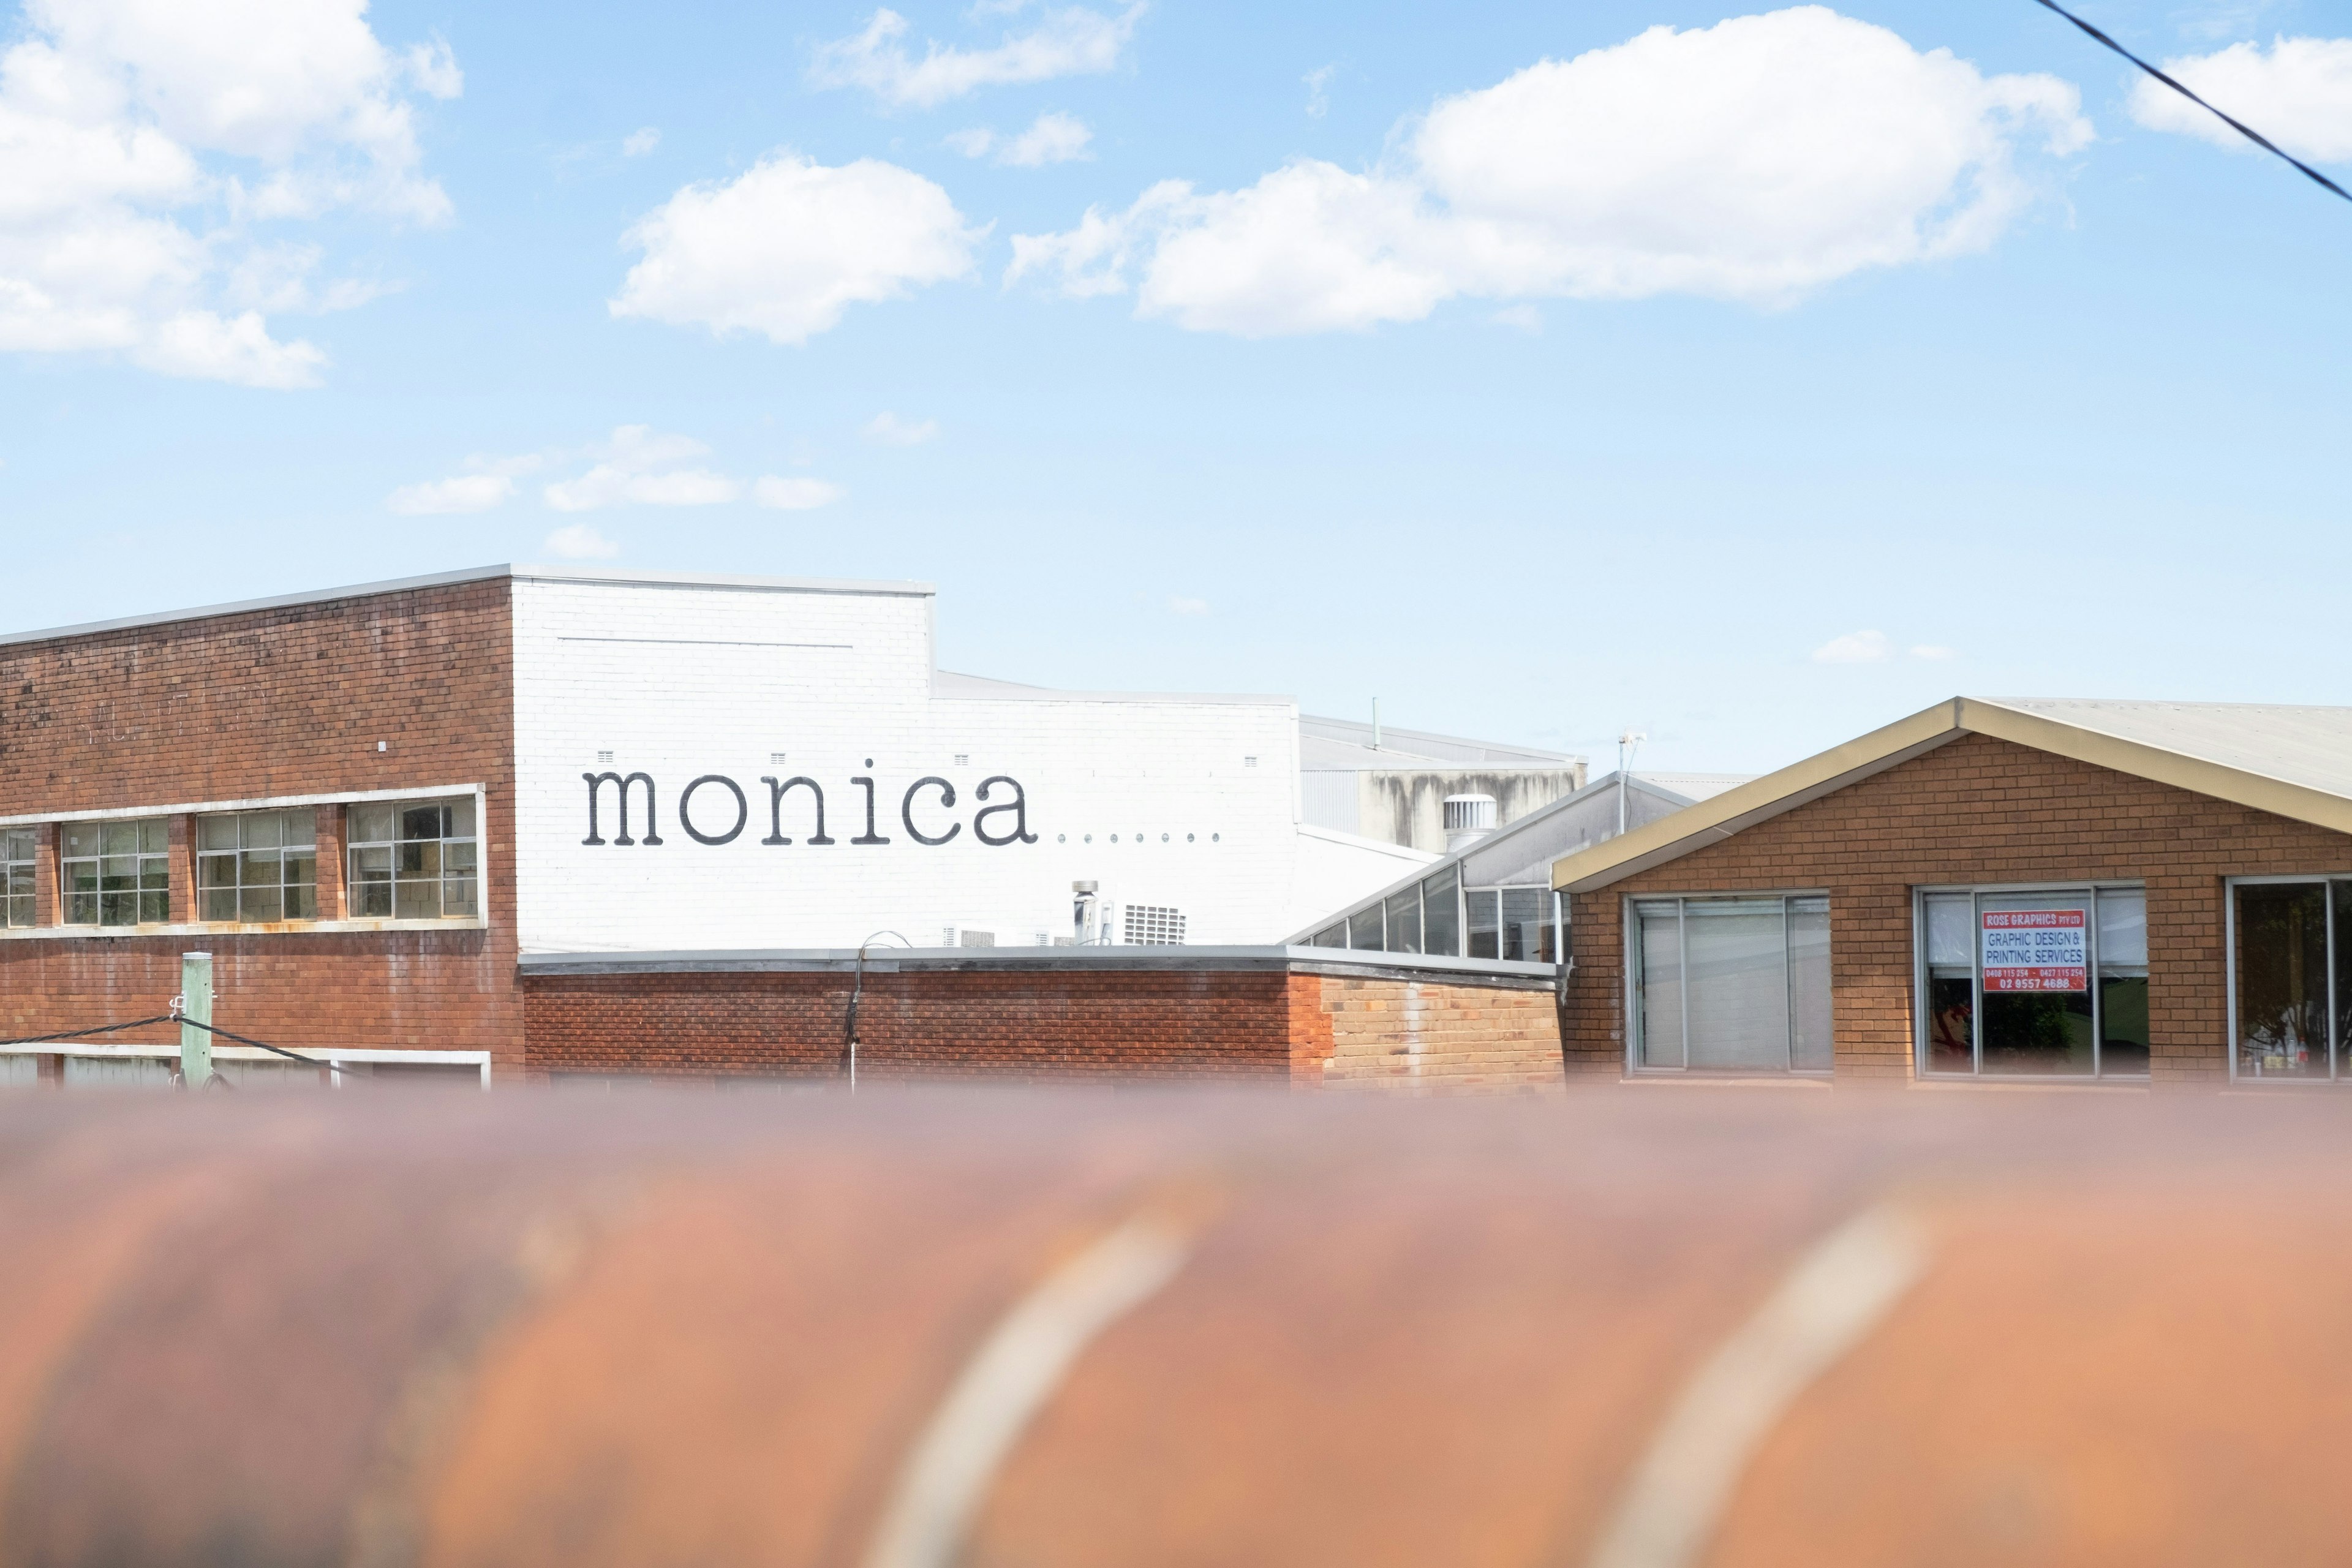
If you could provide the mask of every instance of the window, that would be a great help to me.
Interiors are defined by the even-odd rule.
[[[1417,953],[1422,951],[1420,890],[1417,884],[1390,896],[1386,903],[1386,950],[1396,952]]]
[[[1468,889],[1464,896],[1468,920],[1467,956],[1546,963],[1558,963],[1557,897],[1548,886]]]
[[[1634,974],[1628,1062],[1636,1070],[1828,1072],[1832,1065],[1829,957],[1829,910],[1826,897],[1645,899],[1633,903],[1632,956]]]
[[[1171,907],[1129,904],[1123,909],[1124,924],[1123,940],[1128,943],[1144,945],[1184,945],[1186,919],[1180,910]]]
[[[2243,1079],[2321,1080],[2352,1078],[2352,879],[2246,880],[2231,884],[2230,981],[2232,1002],[2232,1077]]]
[[[316,920],[315,811],[306,808],[200,817],[197,826],[197,875],[200,919],[209,921],[269,922]]]
[[[37,834],[32,827],[0,829],[0,926],[30,927],[36,918],[36,866]]]
[[[2145,890],[2136,887],[1928,891],[1919,894],[1916,924],[1923,973],[1919,1070],[1937,1075],[2140,1078],[2148,1075],[2150,1060]]]
[[[349,807],[351,914],[355,918],[436,919],[478,917],[479,910],[475,801],[469,795],[437,801],[360,803]]]
[[[1462,952],[1458,893],[1459,866],[1448,866],[1444,871],[1424,880],[1422,885],[1423,915],[1423,952],[1458,957]]]
[[[1348,926],[1343,922],[1325,929],[1314,934],[1307,945],[1320,947],[1344,949],[1347,945]]]
[[[1380,951],[1385,948],[1383,926],[1383,907],[1376,903],[1356,910],[1348,921],[1348,947],[1352,950]]]
[[[68,823],[62,829],[61,878],[66,892],[66,924],[124,926],[169,921],[169,868],[167,819],[157,817],[148,819]]]

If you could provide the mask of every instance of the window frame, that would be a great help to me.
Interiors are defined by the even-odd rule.
[[[2224,1002],[2227,1012],[2228,1080],[2233,1088],[2242,1084],[2256,1089],[2291,1092],[2299,1089],[2324,1089],[2352,1081],[2343,1058],[2352,1048],[2352,1039],[2339,1040],[2335,1037],[2342,1025],[2337,1014],[2335,952],[2336,920],[2333,884],[2352,882],[2352,873],[2261,874],[2226,877],[2222,879],[2223,947],[2225,974]],[[2326,1076],[2271,1077],[2241,1074],[2238,995],[2239,979],[2236,919],[2239,887],[2298,885],[2321,887],[2326,922],[2329,1042],[2329,1070]]]
[[[77,931],[121,931],[170,925],[172,860],[170,825],[173,813],[143,812],[82,816],[60,823],[58,847],[58,928]],[[158,920],[135,919],[124,923],[105,921],[105,862],[121,856],[109,856],[102,846],[106,828],[119,825],[142,826],[151,821],[162,825],[164,844],[159,851],[134,848],[128,858],[141,864],[128,896],[133,900],[133,914],[144,914],[141,906],[152,892],[143,886],[146,860],[162,860],[164,880],[159,891],[163,902],[163,915]],[[95,900],[96,920],[82,922],[72,918],[76,889],[72,889],[69,867],[86,863],[98,866],[98,887],[85,896]],[[68,829],[84,826],[99,831],[101,844],[98,854],[68,857],[65,839]]]
[[[39,924],[38,890],[38,873],[42,854],[41,834],[37,826],[23,825],[0,827],[0,929],[34,929]],[[5,847],[10,837],[21,835],[29,845],[26,855],[21,859],[8,853]],[[17,895],[12,888],[18,867],[26,867],[31,884],[29,892]],[[28,917],[20,923],[12,917],[16,900],[25,900]]]
[[[1621,897],[1621,932],[1623,949],[1622,1007],[1624,1073],[1627,1078],[1760,1079],[1791,1079],[1827,1083],[1834,1078],[1836,1022],[1833,984],[1830,1016],[1831,1066],[1824,1068],[1799,1068],[1794,1061],[1796,1034],[1790,929],[1790,904],[1801,900],[1832,902],[1832,894],[1825,888],[1630,894]],[[1781,903],[1782,936],[1783,1016],[1787,1026],[1789,1066],[1781,1068],[1742,1069],[1690,1066],[1686,904],[1721,900],[1760,901],[1776,899]],[[1683,1065],[1679,1067],[1649,1066],[1642,1061],[1643,1031],[1640,991],[1643,979],[1638,905],[1667,901],[1677,904],[1677,952],[1682,997]]]
[[[317,806],[277,806],[238,811],[192,814],[191,858],[195,882],[191,890],[191,913],[194,922],[209,925],[262,926],[287,924],[315,925],[320,918],[317,907],[317,851],[322,834]],[[266,816],[282,818],[297,813],[307,813],[312,819],[309,848],[313,875],[308,885],[287,880],[284,872],[288,845],[281,833],[278,846],[247,847],[244,841],[246,822]],[[244,880],[247,853],[275,852],[279,874],[275,884],[247,883]],[[281,912],[273,920],[248,916],[244,910],[248,885],[257,890],[268,886],[277,893]],[[226,821],[237,824],[237,845],[232,849],[209,848],[205,842],[205,824]],[[236,913],[226,918],[212,917],[205,909],[208,894],[224,889],[231,893]],[[234,876],[225,889],[205,882],[206,860],[229,859]],[[311,913],[300,917],[284,912],[288,893],[305,885],[310,891]]]
[[[2140,1087],[2152,1082],[2153,1050],[2151,1042],[2151,1070],[2135,1073],[2105,1071],[2104,1060],[2105,997],[2103,994],[2098,896],[2103,893],[2137,893],[2146,908],[2147,886],[2144,879],[2086,879],[2012,883],[1922,884],[1912,887],[1914,1041],[1913,1071],[1916,1081],[1946,1084],[1991,1083],[2053,1088]],[[2062,897],[2080,894],[2089,899],[2085,940],[2092,1026],[2093,1070],[2087,1074],[1986,1072],[1983,1068],[1983,958],[1979,899],[1986,897]],[[1931,975],[1926,902],[1932,896],[1970,897],[1970,971],[1975,997],[1970,1015],[1973,1069],[1966,1073],[1932,1069],[1927,1066]]]
[[[483,925],[486,901],[486,803],[479,789],[371,797],[345,802],[341,843],[346,917],[354,922],[410,924],[428,928],[467,922]],[[425,806],[447,807],[463,800],[473,816],[470,831],[463,835],[446,833],[432,839],[362,838],[355,822],[362,808],[382,805],[393,812],[396,832],[403,814]],[[451,879],[446,849],[452,844],[466,844],[471,851],[470,877],[473,910],[454,915],[446,910],[446,887]],[[429,916],[400,913],[398,890],[403,882],[433,886],[443,912]],[[404,846],[429,844],[436,846],[436,870],[431,878],[402,878],[398,859]],[[358,860],[362,849],[391,849],[390,877],[382,883],[358,876]],[[391,889],[389,910],[383,913],[361,913],[358,906],[362,887],[382,886]]]

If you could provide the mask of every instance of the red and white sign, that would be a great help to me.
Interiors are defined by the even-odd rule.
[[[2040,992],[2081,993],[2088,991],[2086,910],[2081,909],[1987,910],[1981,916],[1982,984],[1986,992]]]

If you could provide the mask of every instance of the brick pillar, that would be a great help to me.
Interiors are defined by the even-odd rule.
[[[37,828],[36,873],[36,910],[34,919],[36,926],[53,926],[62,923],[59,853],[61,836],[58,823],[40,823]]]
[[[345,809],[341,804],[330,804],[317,807],[315,841],[317,911],[320,921],[348,919],[345,889]]]
[[[168,817],[169,891],[168,920],[174,924],[190,923],[199,919],[195,885],[194,841],[195,817],[181,813]]]

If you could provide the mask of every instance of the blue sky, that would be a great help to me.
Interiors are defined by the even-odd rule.
[[[870,5],[505,6],[223,0],[200,37],[143,0],[40,0],[9,19],[0,90],[0,191],[38,171],[40,194],[0,207],[0,504],[10,630],[509,560],[936,582],[943,665],[1053,686],[1293,692],[1312,710],[1587,751],[1603,766],[1619,727],[1645,729],[1655,766],[1772,767],[1955,692],[2335,702],[2352,683],[2352,644],[2334,625],[2345,574],[2352,206],[2136,93],[2127,68],[2031,3],[1771,12],[1687,5],[900,5],[897,29]],[[2320,5],[2102,3],[2089,14],[2147,55],[2190,61],[2225,104],[2341,174],[2352,156],[2352,22]]]

